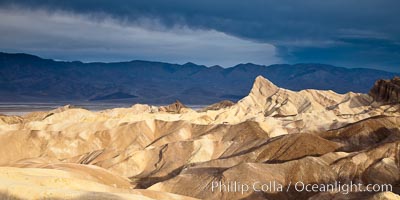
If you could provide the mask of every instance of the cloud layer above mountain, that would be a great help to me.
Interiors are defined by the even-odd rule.
[[[202,64],[214,64],[231,65],[236,62],[253,62],[263,64],[282,62],[292,63],[301,62],[318,62],[350,67],[367,67],[400,72],[400,26],[397,25],[399,0],[367,0],[363,1],[351,0],[322,1],[316,0],[292,1],[252,0],[254,1],[226,0],[214,1],[154,0],[150,1],[140,0],[131,1],[121,0],[108,1],[104,0],[91,1],[21,0],[23,1],[0,0],[2,20],[0,29],[2,33],[9,31],[9,39],[21,41],[11,46],[1,45],[2,50],[23,50],[30,46],[29,53],[40,53],[62,59],[71,59],[90,60],[94,59],[109,60],[146,59],[179,62],[193,61]],[[30,26],[17,25],[15,19],[28,18],[22,20]],[[37,23],[46,24],[43,30],[37,30]],[[58,18],[68,18],[67,22],[58,22]],[[37,15],[42,15],[46,21],[37,20]],[[60,29],[65,31],[59,35]],[[17,31],[23,29],[23,34]],[[3,18],[5,14],[9,18]]]
[[[136,59],[158,61],[165,61],[179,63],[184,63],[189,61],[201,64],[210,65],[218,64],[229,67],[241,62],[270,63],[281,62],[276,56],[276,49],[273,45],[249,41],[214,30],[192,29],[183,25],[167,29],[154,20],[142,19],[130,24],[125,24],[108,17],[104,17],[100,20],[95,19],[91,16],[60,12],[51,13],[43,11],[23,11],[14,9],[10,11],[0,10],[0,29],[2,49],[8,51],[21,51],[31,53],[36,53],[42,56],[64,60],[99,61],[120,61]]]

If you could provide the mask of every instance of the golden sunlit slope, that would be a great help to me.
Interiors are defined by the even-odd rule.
[[[297,92],[280,88],[259,75],[248,95],[235,104],[223,103],[197,111],[188,108],[179,102],[161,107],[137,104],[129,108],[118,108],[95,112],[69,106],[46,112],[36,112],[21,116],[0,116],[0,195],[9,199],[38,199],[42,198],[67,199],[186,199],[194,198],[207,199],[240,199],[244,198],[257,199],[318,199],[343,198],[341,193],[320,192],[316,193],[298,192],[288,189],[285,193],[248,191],[244,193],[230,192],[212,192],[210,187],[217,181],[228,185],[232,180],[247,183],[258,181],[276,181],[286,188],[290,188],[291,182],[299,181],[324,184],[339,180],[343,183],[355,182],[363,184],[384,183],[393,184],[393,192],[373,193],[351,193],[345,198],[398,199],[400,175],[399,151],[400,147],[400,119],[399,104],[378,103],[369,95],[356,93],[338,94],[332,91],[304,90]]]

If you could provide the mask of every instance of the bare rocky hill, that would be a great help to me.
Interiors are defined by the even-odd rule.
[[[331,91],[306,89],[298,92],[281,88],[263,77],[258,75],[249,94],[235,104],[196,111],[186,107],[180,102],[165,107],[137,104],[129,108],[119,108],[95,112],[69,106],[46,112],[37,112],[22,116],[0,116],[0,197],[7,199],[165,199],[364,199],[399,199],[400,187],[400,104],[378,102],[370,95],[358,93],[339,94]],[[369,184],[392,184],[392,191],[358,192],[314,192],[296,191],[292,185],[300,181],[304,184],[333,184],[338,181],[342,184],[358,183],[361,189],[366,190]],[[259,189],[263,183],[274,183],[283,187],[280,193],[278,189],[259,191],[252,189],[236,192],[219,189],[218,184],[231,185],[235,183],[254,185]]]

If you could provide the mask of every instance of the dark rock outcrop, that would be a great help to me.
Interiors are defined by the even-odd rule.
[[[394,77],[393,79],[389,80],[380,80],[376,81],[373,87],[370,91],[369,94],[373,97],[375,101],[387,103],[392,104],[396,103],[400,103],[400,77]]]

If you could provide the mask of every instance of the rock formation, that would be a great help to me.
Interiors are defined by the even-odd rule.
[[[235,104],[234,102],[227,100],[223,100],[223,101],[213,104],[201,109],[201,110],[198,111],[201,112],[205,112],[209,110],[218,110],[223,108],[227,108]]]
[[[175,102],[169,105],[165,106],[161,106],[159,107],[159,111],[171,113],[180,113],[183,109],[188,108],[178,100],[175,101]]]
[[[374,85],[369,94],[377,101],[391,104],[392,103],[400,103],[400,77],[394,77],[393,79],[389,80],[378,80]]]
[[[249,95],[234,104],[223,102],[198,112],[188,108],[178,101],[172,105],[160,107],[138,104],[128,108],[118,108],[95,112],[70,106],[46,112],[37,112],[22,116],[0,116],[0,199],[210,199],[399,199],[400,187],[400,104],[383,104],[375,102],[376,97],[357,93],[338,94],[332,91],[306,90],[296,92],[281,88],[260,76],[255,81]],[[350,192],[346,194],[337,191],[303,192],[295,191],[293,184],[299,181],[305,184],[334,184],[336,180],[344,184],[354,183],[365,189],[371,184],[391,184],[392,189],[372,192]],[[256,183],[257,187],[272,182],[281,186],[283,191],[272,190],[256,191],[252,189],[238,192],[216,189],[218,184],[229,185],[234,183],[243,185]]]

